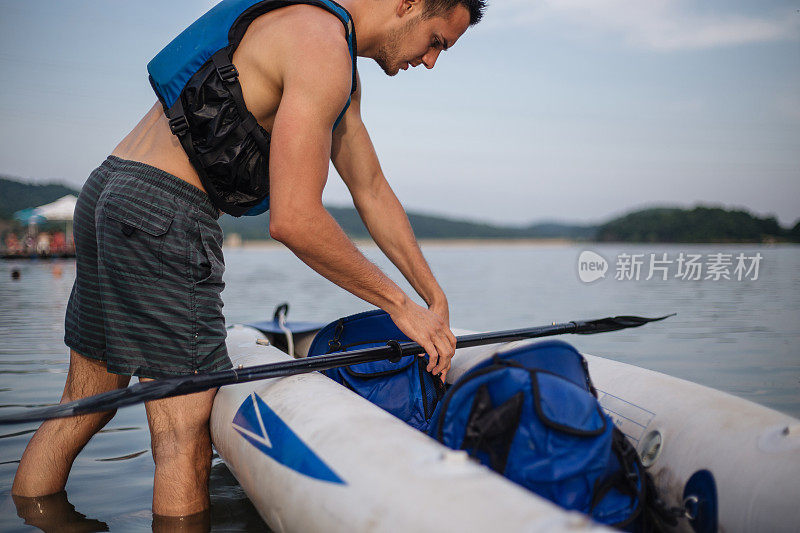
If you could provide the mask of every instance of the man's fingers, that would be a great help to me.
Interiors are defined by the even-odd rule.
[[[456,337],[449,328],[447,329],[446,330],[446,335],[448,340],[449,340],[453,347],[454,350],[455,348],[457,343],[457,339]]]
[[[429,357],[429,362],[426,368],[428,372],[431,372],[439,362],[439,354],[433,343],[428,344],[423,346],[425,348],[426,352]]]
[[[434,374],[438,374],[447,370],[450,366],[450,362],[455,352],[455,342],[450,342],[450,339],[447,334],[451,330],[444,330],[444,332],[440,332],[436,346],[439,351],[439,363],[434,371]]]
[[[451,358],[453,354],[453,349],[449,342],[447,342],[443,336],[438,337],[436,346],[440,356],[432,374],[436,375],[449,366]]]

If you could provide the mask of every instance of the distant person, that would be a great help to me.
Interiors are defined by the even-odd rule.
[[[12,281],[13,280],[18,280],[21,278],[21,274],[19,270],[17,269],[12,269],[11,274]]]
[[[26,255],[31,255],[35,253],[36,249],[36,241],[33,236],[29,234],[25,238],[23,242],[23,253]]]
[[[42,257],[50,256],[50,235],[46,232],[41,232],[38,236],[36,242],[36,254]]]
[[[13,233],[9,232],[6,236],[5,240],[5,244],[6,252],[11,255],[16,255],[20,254],[21,250],[21,244],[17,236]]]
[[[51,240],[51,247],[53,255],[62,255],[66,253],[66,241],[64,232],[58,231],[53,233]]]
[[[311,5],[293,1],[224,0],[174,40],[147,67],[159,101],[84,184],[76,209],[77,278],[67,309],[65,343],[72,349],[63,402],[127,386],[131,375],[143,380],[230,368],[221,298],[224,266],[219,214],[257,215],[270,209],[269,232],[318,273],[359,297],[387,311],[398,327],[430,355],[429,371],[443,375],[449,367],[456,340],[450,329],[448,300],[421,253],[404,210],[386,180],[361,117],[361,84],[356,71],[356,55],[371,58],[390,76],[420,64],[429,69],[482,15],[484,0],[326,0]],[[153,512],[160,515],[177,516],[201,512],[209,507],[208,484],[211,450],[208,422],[215,390],[146,403],[155,465]],[[19,465],[12,493],[32,497],[63,490],[74,458],[91,437],[114,416],[111,412],[45,422],[32,438]],[[359,252],[321,203],[330,161],[336,166],[375,241],[428,305],[420,306]],[[425,94],[409,94],[396,106],[410,110]],[[409,138],[410,154],[423,145]],[[219,51],[219,43],[231,39],[230,46]]]

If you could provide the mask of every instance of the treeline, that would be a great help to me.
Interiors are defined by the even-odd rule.
[[[522,227],[493,225],[408,212],[409,219],[417,237],[421,239],[538,239],[559,238],[580,241],[625,242],[705,243],[746,242],[800,242],[800,220],[791,228],[783,228],[774,217],[761,218],[742,210],[728,210],[718,207],[698,206],[691,209],[673,208],[652,208],[635,211],[613,219],[598,226],[543,223]],[[223,217],[220,222],[227,233],[239,233],[244,240],[268,239],[268,218],[264,217],[235,219],[231,217]],[[352,208],[328,207],[329,211],[351,238],[364,238],[369,236],[356,211]]]
[[[551,223],[538,223],[525,226],[500,225],[412,212],[408,213],[410,222],[418,239],[565,239],[580,241],[624,242],[685,242],[692,243],[715,242],[800,242],[800,219],[792,228],[782,228],[774,217],[761,218],[743,210],[729,210],[718,207],[699,206],[689,209],[661,207],[634,211],[599,225]],[[0,221],[7,221],[0,226],[8,227],[15,211],[51,202],[67,194],[78,195],[78,191],[60,184],[37,185],[0,177]],[[225,215],[219,221],[226,235],[237,233],[245,240],[268,240],[268,215],[236,218]],[[355,208],[327,206],[328,210],[351,238],[367,238],[369,235]]]
[[[716,242],[766,242],[789,241],[800,242],[800,220],[791,228],[782,228],[774,217],[759,218],[744,210],[728,210],[718,207],[698,206],[692,209],[668,208],[653,208],[636,211],[612,220],[600,226],[595,236],[596,241],[635,242],[703,243]]]
[[[10,220],[15,212],[27,208],[41,205],[52,202],[66,195],[73,194],[77,196],[78,191],[60,184],[36,184],[26,183],[11,179],[0,177],[0,220]]]
[[[575,225],[552,223],[543,223],[522,227],[495,225],[466,220],[409,212],[407,217],[418,239],[535,239],[558,238],[582,240],[591,239],[597,230],[596,226]],[[264,216],[235,218],[224,215],[219,221],[226,234],[237,233],[245,240],[268,239],[268,215]],[[369,234],[355,208],[325,206],[333,217],[351,238],[368,238]]]

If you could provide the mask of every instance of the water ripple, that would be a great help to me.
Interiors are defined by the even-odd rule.
[[[138,457],[144,454],[149,452],[149,450],[144,450],[116,457],[106,458],[96,458],[93,460],[101,462],[106,462],[121,461]]]

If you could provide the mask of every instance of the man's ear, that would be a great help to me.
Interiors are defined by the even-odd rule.
[[[402,17],[408,15],[414,14],[421,11],[422,7],[422,0],[400,0],[397,5],[397,9],[396,13],[398,17]]]

